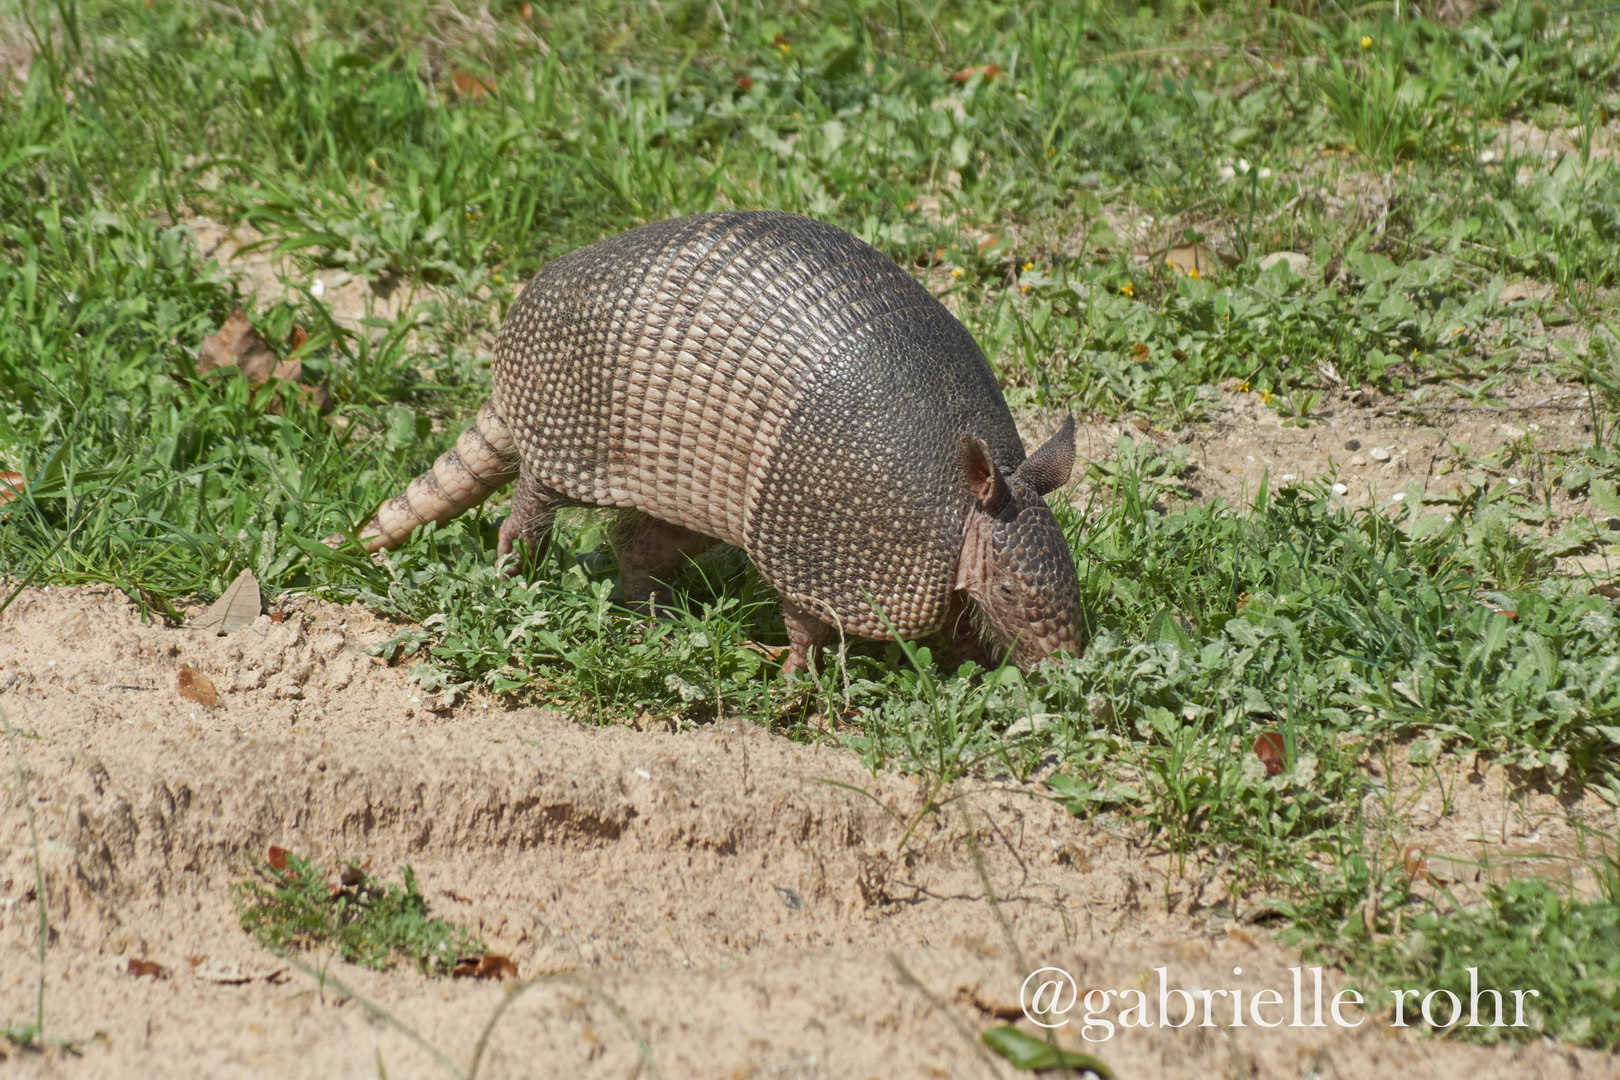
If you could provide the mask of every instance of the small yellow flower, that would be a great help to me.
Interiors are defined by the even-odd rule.
[[[1266,391],[1262,391],[1261,394],[1263,404],[1269,406],[1274,396],[1272,393]]]
[[[1046,151],[1046,155],[1049,159],[1055,155],[1055,147],[1051,147],[1049,146]]]
[[[1022,284],[1021,287],[1021,292],[1026,294],[1032,291],[1032,286],[1028,284]]]
[[[959,267],[955,267],[950,272],[950,276],[955,279],[959,279],[963,277],[964,273],[963,269]]]
[[[1196,266],[1195,266],[1188,269],[1187,276],[1194,279],[1199,279],[1201,276]]]
[[[1021,265],[1021,271],[1027,272],[1033,269],[1034,265],[1032,261],[1027,261]]]
[[[1363,36],[1360,40],[1360,46],[1362,50],[1371,50],[1373,43],[1373,39],[1369,36]]]
[[[378,167],[377,163],[374,157],[368,159],[368,165],[373,169],[377,169]]]
[[[1132,283],[1127,282],[1126,284],[1121,287],[1120,292],[1128,297],[1134,297],[1134,288]]]
[[[1250,385],[1249,381],[1245,380],[1238,387],[1239,392],[1246,393],[1250,391]]]
[[[492,275],[493,282],[500,285],[504,280],[502,275],[498,272],[497,272]]]

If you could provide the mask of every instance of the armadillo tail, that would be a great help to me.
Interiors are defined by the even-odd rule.
[[[368,553],[398,547],[418,528],[430,522],[445,522],[481,504],[492,493],[517,477],[519,459],[513,434],[488,400],[478,411],[475,423],[464,430],[453,447],[438,458],[431,469],[413,479],[404,492],[386,501],[358,534]]]

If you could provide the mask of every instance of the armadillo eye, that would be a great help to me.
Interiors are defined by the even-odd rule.
[[[1003,583],[997,587],[1000,595],[1003,600],[1010,602],[1014,601],[1016,597],[1015,591],[1010,584]]]

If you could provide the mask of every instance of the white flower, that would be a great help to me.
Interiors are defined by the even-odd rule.
[[[1230,165],[1224,165],[1220,170],[1219,175],[1221,180],[1230,180],[1235,178],[1236,172],[1234,168]]]
[[[1259,170],[1258,175],[1259,179],[1266,180],[1270,178],[1272,174],[1272,170],[1268,167],[1263,167]]]
[[[1243,174],[1247,174],[1250,170],[1250,165],[1245,158],[1239,158],[1236,163],[1237,171]]]
[[[1284,483],[1291,483],[1297,480],[1297,475],[1290,473],[1281,474],[1280,480]]]
[[[317,299],[323,296],[325,289],[325,284],[318,278],[311,283],[309,290],[311,295]]]
[[[1341,496],[1346,495],[1349,489],[1346,484],[1340,483],[1336,483],[1332,485],[1331,490],[1333,494]]]
[[[1403,492],[1397,492],[1391,496],[1391,501],[1395,503],[1403,502],[1406,498],[1406,494]]]
[[[1488,149],[1481,152],[1479,159],[1482,164],[1490,164],[1496,160],[1496,155],[1494,151]]]
[[[1511,486],[1517,486],[1520,482],[1519,478],[1512,477],[1507,478],[1507,483]]]

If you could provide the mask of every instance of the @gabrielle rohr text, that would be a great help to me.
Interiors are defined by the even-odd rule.
[[[1321,967],[1286,968],[1289,978],[1282,987],[1198,989],[1171,986],[1167,967],[1153,968],[1154,979],[1143,979],[1144,986],[1121,989],[1082,988],[1065,969],[1045,966],[1031,973],[1022,984],[1019,1001],[1025,1016],[1034,1024],[1052,1029],[1076,1024],[1083,1040],[1104,1043],[1120,1029],[1138,1028],[1227,1027],[1358,1028],[1368,1019],[1367,1004],[1359,990],[1344,988],[1330,995],[1324,990]],[[1382,992],[1376,997],[1393,999],[1390,1026],[1403,1027],[1421,1023],[1441,1030],[1460,1024],[1471,1027],[1527,1027],[1526,1006],[1541,994],[1535,989],[1502,990],[1480,987],[1477,968],[1469,967],[1467,993],[1459,994],[1447,989],[1399,989]],[[1242,967],[1233,967],[1233,975],[1242,975]]]

